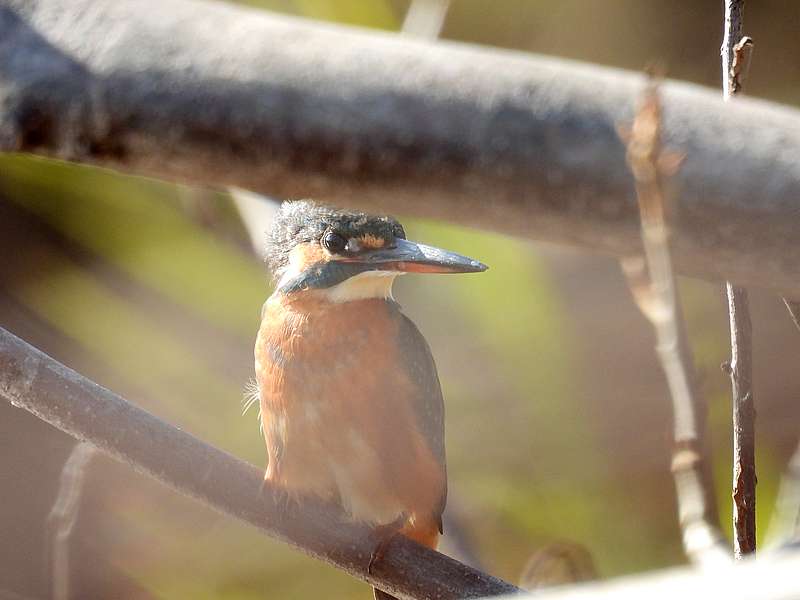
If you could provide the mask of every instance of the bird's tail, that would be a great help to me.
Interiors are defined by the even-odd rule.
[[[373,588],[374,596],[374,600],[397,600],[397,598],[377,588]]]

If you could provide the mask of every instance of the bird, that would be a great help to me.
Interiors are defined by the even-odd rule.
[[[274,291],[264,303],[254,351],[257,398],[267,453],[265,480],[293,495],[311,494],[339,504],[349,519],[392,531],[433,549],[437,548],[447,496],[446,459],[444,437],[444,403],[435,363],[427,341],[393,298],[392,287],[397,276],[407,273],[468,273],[485,271],[488,266],[462,255],[407,240],[403,226],[393,217],[335,208],[308,200],[284,202],[267,233],[266,261],[274,279]],[[376,600],[394,598],[375,588]]]

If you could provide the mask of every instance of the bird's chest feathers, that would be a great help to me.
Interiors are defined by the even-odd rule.
[[[262,391],[262,403],[299,413],[297,417],[322,417],[322,411],[329,407],[343,409],[373,403],[384,388],[402,385],[391,366],[397,359],[396,339],[398,324],[396,305],[381,299],[366,299],[337,303],[316,297],[303,300],[267,302],[256,348],[256,367]]]
[[[314,493],[326,497],[337,497],[348,512],[358,519],[376,523],[391,523],[403,513],[433,515],[441,500],[444,483],[444,467],[436,461],[419,428],[413,402],[419,391],[404,364],[399,338],[403,317],[395,304],[378,298],[335,303],[309,295],[309,299],[290,301],[277,297],[266,303],[256,347],[256,363],[264,431],[269,455],[268,478],[293,491]]]

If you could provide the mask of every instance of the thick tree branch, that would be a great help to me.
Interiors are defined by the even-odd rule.
[[[669,244],[671,231],[667,222],[669,209],[663,192],[665,175],[674,175],[678,162],[678,157],[662,152],[661,139],[662,112],[656,83],[651,80],[643,96],[640,108],[629,133],[623,134],[627,141],[627,156],[634,177],[641,217],[641,232],[645,252],[644,257],[631,257],[621,262],[635,300],[656,331],[658,354],[666,376],[672,401],[674,425],[674,446],[672,464],[684,550],[694,564],[707,565],[729,562],[729,554],[722,540],[716,511],[708,457],[709,446],[705,438],[706,407],[697,389],[693,358],[687,338],[672,267]]]
[[[639,79],[636,74],[553,59],[443,42],[434,45],[396,35],[324,25],[201,0],[161,0],[157,10],[143,10],[139,0],[0,0],[0,148],[60,156],[140,173],[218,185],[233,185],[280,197],[314,196],[328,201],[448,220],[625,256],[641,252],[634,191],[626,169],[624,148],[615,135],[615,123],[629,121]],[[721,100],[708,90],[673,82],[664,86],[666,142],[686,151],[689,160],[674,181],[681,197],[672,236],[675,266],[685,273],[800,293],[800,212],[797,208],[800,186],[800,120],[797,111],[748,99],[722,110]]]
[[[336,507],[311,499],[304,499],[301,504],[285,495],[282,491],[263,482],[262,472],[160,420],[66,367],[4,330],[0,328],[0,396],[79,439],[90,442],[105,452],[183,493],[191,496],[226,514],[247,522],[312,556],[334,565],[352,575],[401,598],[416,599],[426,598],[449,599],[483,597],[519,591],[514,586],[475,570],[400,536],[393,538],[367,573],[371,557],[380,542],[373,530],[344,520]]]
[[[756,478],[755,455],[755,413],[752,380],[752,331],[747,290],[728,281],[726,285],[731,339],[731,362],[725,366],[732,383],[733,461],[733,482],[732,486],[733,510],[734,556],[738,559],[756,551]],[[724,38],[721,49],[723,92],[724,101],[728,101],[741,92],[753,44],[750,38],[742,36],[744,0],[725,0]]]

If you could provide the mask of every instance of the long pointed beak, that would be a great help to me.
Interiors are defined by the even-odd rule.
[[[488,267],[480,262],[462,255],[434,247],[416,243],[403,239],[396,239],[396,247],[368,251],[351,260],[372,269],[379,270],[422,273],[468,273],[485,271]]]

